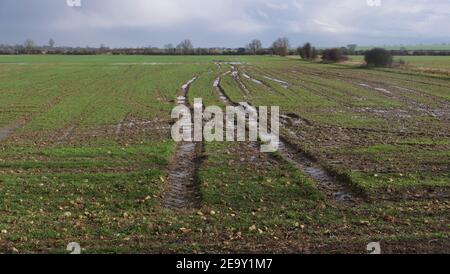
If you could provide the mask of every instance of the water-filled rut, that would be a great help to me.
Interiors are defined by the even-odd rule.
[[[324,168],[294,146],[281,138],[279,142],[279,148],[278,153],[284,160],[294,165],[299,169],[305,172],[315,183],[316,187],[330,199],[341,205],[347,206],[351,206],[359,202],[360,198],[356,197],[345,183],[340,181],[339,179],[333,176]],[[221,79],[221,75],[214,81],[214,86],[219,97],[226,105],[239,105],[250,110],[250,108],[255,109],[247,102],[243,102],[239,104],[230,100],[225,91],[220,85]],[[284,123],[281,123],[285,126],[288,126]],[[228,72],[223,75],[229,74]]]
[[[197,172],[200,162],[203,146],[202,142],[184,141],[177,144],[176,152],[169,167],[164,198],[163,205],[167,208],[175,210],[188,210],[200,207],[201,197],[197,180]],[[190,86],[197,78],[195,77],[183,85],[177,98],[177,104],[182,105],[189,106],[187,97]],[[184,128],[189,127],[193,136],[193,127],[190,125],[183,125]]]

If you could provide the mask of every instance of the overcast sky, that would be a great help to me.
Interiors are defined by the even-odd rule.
[[[293,46],[309,41],[319,46],[336,46],[354,43],[361,45],[382,45],[450,43],[450,0],[81,0],[81,7],[70,7],[65,0],[0,0],[0,43],[23,43],[28,37],[41,44],[46,43],[52,36],[58,45],[81,46],[97,46],[101,43],[114,47],[133,46],[162,46],[168,43],[176,44],[183,39],[190,38],[195,46],[215,46],[238,47],[243,46],[251,39],[259,37],[267,47],[276,37],[285,36],[290,39]]]

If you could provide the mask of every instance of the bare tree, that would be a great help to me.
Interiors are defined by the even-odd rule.
[[[53,48],[55,46],[55,42],[53,38],[51,38],[48,43],[49,47],[49,48]]]
[[[285,37],[283,38],[279,38],[273,43],[272,48],[274,54],[282,56],[287,56],[289,52],[289,46],[290,48],[289,39]]]
[[[256,39],[254,39],[247,45],[247,49],[253,54],[257,54],[262,48],[262,44],[260,40]]]
[[[36,45],[34,41],[30,39],[27,39],[24,43],[24,47],[27,49],[32,49],[36,47]]]
[[[178,52],[184,55],[191,54],[193,53],[193,45],[189,39],[186,39],[178,44],[177,49]]]

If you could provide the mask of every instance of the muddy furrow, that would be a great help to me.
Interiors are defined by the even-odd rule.
[[[332,201],[345,206],[352,206],[360,203],[362,199],[354,195],[348,186],[330,173],[314,160],[295,146],[289,143],[282,135],[279,142],[279,148],[278,153],[284,160],[291,163],[299,169],[304,171],[315,183],[318,189],[328,197]],[[281,117],[281,124],[284,125],[288,132],[292,135],[296,137],[297,135],[294,130],[285,124],[285,120]],[[305,123],[300,119],[298,123]]]
[[[1,128],[0,129],[0,142],[2,142],[8,140],[12,135],[31,121],[35,115],[42,113],[44,111],[48,110],[52,105],[57,104],[52,101],[50,101],[50,102],[44,105],[43,106],[41,111],[31,112],[23,111],[27,114],[26,115],[13,123]],[[39,109],[38,106],[37,109]]]
[[[57,140],[56,144],[59,145],[65,145],[69,144],[76,134],[77,131],[81,128],[81,124],[84,118],[86,118],[90,113],[91,112],[87,110],[95,107],[95,102],[93,102],[86,106],[84,111],[79,114],[74,118],[70,121],[70,125],[63,129],[63,132]]]
[[[289,83],[285,82],[285,81],[274,78],[267,76],[263,76],[264,78],[272,81],[277,83],[281,86],[286,89],[289,88]]]
[[[416,136],[431,137],[435,135],[429,132],[415,131],[410,130],[406,131],[399,131],[386,129],[366,128],[339,126],[338,128],[347,130],[351,131],[362,132],[367,132],[380,133],[393,134],[401,136]],[[280,118],[285,121],[287,125],[294,126],[306,122],[307,125],[325,129],[331,129],[336,128],[336,126],[317,123],[309,120],[303,117],[296,115],[292,116],[281,116]],[[443,111],[433,110],[427,109],[426,105],[415,103],[416,108],[411,108],[411,106],[407,109],[414,111],[419,111],[435,118],[443,118],[442,116],[448,115]],[[333,97],[326,95],[326,92],[310,86],[300,84],[295,85],[303,88],[330,100],[331,101],[336,100]],[[381,87],[374,87],[367,84],[362,83],[358,84],[355,82],[351,82],[354,84],[365,88],[372,89],[378,92],[382,93],[386,96],[392,95],[391,91]],[[444,137],[450,136],[450,135],[443,133],[438,134]],[[449,109],[446,113],[450,113]],[[344,107],[347,104],[343,103]]]
[[[267,88],[271,92],[284,96],[286,96],[287,95],[277,90],[272,88],[272,87],[267,81],[263,80],[259,80],[254,78],[247,73],[249,72],[243,71],[242,76],[243,74],[243,77],[259,85],[261,85]]]
[[[448,101],[440,97],[429,94],[425,92],[409,88],[405,88],[385,81],[379,81],[368,79],[358,75],[349,76],[345,74],[339,73],[327,72],[327,74],[322,73],[318,74],[315,74],[310,71],[305,72],[320,77],[326,77],[335,79],[341,81],[379,93],[384,96],[405,104],[410,110],[425,114],[435,118],[450,117],[450,107]],[[422,97],[427,98],[439,106],[437,107],[432,107],[412,99],[411,96],[413,94],[418,98]]]
[[[242,81],[240,77],[239,72],[235,66],[231,66],[232,72],[231,70],[231,74],[235,81],[243,92],[245,97],[249,96],[250,94],[250,92],[246,86]]]
[[[362,199],[354,195],[349,187],[327,171],[318,164],[285,140],[280,141],[279,153],[283,159],[298,167],[301,170],[305,171],[311,179],[313,179],[318,189],[330,199],[342,205],[349,206],[355,205],[362,201]]]
[[[72,135],[73,137],[75,130],[75,126],[71,126],[67,128],[61,136],[60,135],[56,144],[59,145],[64,145],[68,143]]]
[[[244,72],[243,74],[244,78],[245,78],[259,85],[263,85],[263,82],[259,80],[252,78],[251,76]]]
[[[228,71],[216,78],[213,84],[213,88],[214,87],[219,98],[225,105],[231,105],[235,106],[238,105],[233,102],[231,100],[225,93],[223,89],[220,84],[221,82],[221,78],[226,75],[231,73],[231,71]]]
[[[272,82],[274,82],[280,86],[285,89],[287,89],[292,85],[288,82],[274,77],[277,77],[272,75],[274,74],[269,72],[258,68],[256,68],[256,70],[263,78]]]
[[[349,188],[342,182],[332,175],[318,164],[286,141],[281,139],[279,142],[279,148],[278,153],[284,160],[294,165],[299,169],[305,172],[316,184],[317,188],[327,196],[331,200],[343,206],[351,206],[355,205],[361,201],[361,199],[355,196]],[[228,105],[239,105],[232,101],[231,101],[224,90],[220,85],[220,75],[213,84],[221,100]],[[249,104],[249,103],[245,102],[238,104],[251,111],[256,109]]]
[[[323,129],[334,130],[344,130],[357,133],[367,133],[388,134],[405,137],[405,136],[418,137],[432,137],[436,135],[432,133],[413,131],[400,131],[388,130],[372,128],[364,128],[341,126],[336,126],[330,125],[320,124],[314,121],[301,117],[296,114],[291,114],[287,115],[280,115],[280,122],[293,133],[293,128],[302,125],[306,125],[312,127]],[[448,134],[443,133],[438,136],[445,137],[450,137],[449,133]]]
[[[197,172],[203,147],[202,142],[186,141],[178,143],[174,157],[169,167],[164,198],[163,206],[169,209],[176,210],[188,210],[197,208],[200,206],[201,200],[199,188],[197,180]],[[187,97],[190,86],[197,78],[195,77],[183,85],[177,98],[177,104],[182,105],[189,106]],[[191,136],[193,136],[193,128],[190,124],[183,127],[191,131]]]
[[[118,139],[122,131],[122,129],[124,125],[128,119],[128,118],[130,114],[129,112],[128,114],[126,114],[124,118],[118,123],[115,130],[115,134]]]
[[[366,78],[360,73],[354,73],[348,74],[348,72],[344,72],[342,71],[338,72],[331,70],[314,69],[310,68],[302,67],[301,71],[296,70],[291,72],[296,73],[303,73],[310,74],[315,76],[324,77],[344,78],[363,81]],[[392,80],[396,81],[421,84],[434,86],[439,87],[448,87],[446,85],[439,83],[427,81],[419,80],[411,78],[407,79],[400,77],[393,76],[395,75],[401,76],[403,74],[409,74],[407,73],[397,73],[399,72],[394,73],[388,72],[390,73],[385,73],[379,78],[384,80],[378,83],[384,83],[388,80]],[[443,80],[442,78],[437,80]],[[375,77],[370,77],[373,79]]]
[[[431,117],[435,118],[446,117],[450,117],[450,107],[448,103],[444,106],[441,102],[441,107],[437,109],[411,99],[406,96],[402,96],[402,92],[410,93],[416,93],[417,96],[424,95],[423,93],[421,94],[411,89],[405,88],[398,86],[389,86],[390,90],[380,85],[375,85],[365,82],[363,83],[359,83],[358,85],[364,88],[382,93],[386,96],[393,99],[404,103],[413,111],[425,114]],[[433,99],[434,102],[438,103],[438,99],[434,98]]]

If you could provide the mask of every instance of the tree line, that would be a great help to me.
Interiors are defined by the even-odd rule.
[[[365,55],[368,50],[358,50],[356,44],[351,44],[345,47],[326,49],[318,49],[307,43],[296,49],[291,47],[289,39],[285,37],[277,38],[269,47],[264,47],[261,40],[255,39],[249,42],[246,46],[239,48],[210,48],[194,47],[193,43],[188,39],[183,40],[178,45],[167,44],[162,48],[152,46],[136,48],[111,48],[102,44],[98,47],[72,47],[56,46],[55,39],[49,39],[47,45],[39,46],[31,39],[27,39],[23,44],[11,45],[6,45],[0,44],[0,54],[6,55],[25,54],[56,54],[79,55],[95,55],[100,54],[123,55],[277,55],[282,56],[299,55],[306,60],[315,60],[318,56],[322,56],[324,62],[331,61],[341,61],[345,60],[347,55]],[[398,56],[450,56],[450,50],[413,50],[401,49],[399,50],[390,50],[389,54]]]

